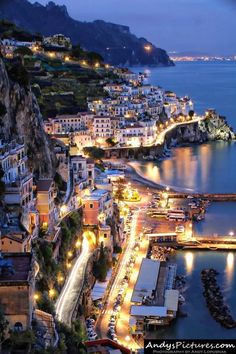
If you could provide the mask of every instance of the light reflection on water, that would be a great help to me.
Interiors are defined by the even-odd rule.
[[[228,286],[231,286],[232,280],[234,273],[234,253],[230,252],[229,254],[228,252],[227,258],[225,271],[226,275],[226,281]]]
[[[184,256],[185,258],[185,265],[188,276],[189,274],[190,276],[193,270],[194,264],[194,253],[192,252],[186,252]]]
[[[198,145],[193,145],[185,147],[180,147],[172,149],[172,156],[169,158],[159,162],[135,162],[133,164],[140,174],[158,184],[167,185],[178,190],[192,191],[207,193],[232,193],[236,191],[236,141],[231,142],[217,142]]]

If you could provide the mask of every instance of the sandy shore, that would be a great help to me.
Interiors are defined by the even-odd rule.
[[[164,190],[166,187],[156,183],[144,177],[140,174],[137,171],[133,166],[128,163],[127,165],[127,169],[125,171],[125,177],[131,181],[142,184],[143,186],[160,191],[160,190]]]

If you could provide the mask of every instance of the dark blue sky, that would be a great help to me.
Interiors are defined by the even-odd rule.
[[[73,18],[85,21],[91,21],[97,19],[101,19],[130,26],[132,32],[137,35],[145,37],[158,46],[170,51],[194,51],[212,54],[236,54],[236,0],[53,0],[58,4],[64,4],[67,6],[69,13]],[[41,4],[46,4],[49,0],[38,0]]]

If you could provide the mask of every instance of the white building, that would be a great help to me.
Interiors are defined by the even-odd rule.
[[[108,116],[94,116],[93,129],[93,133],[94,137],[98,142],[98,139],[105,140],[110,137],[112,137],[112,131],[111,118]]]
[[[4,175],[2,179],[5,184],[6,189],[5,192],[5,202],[8,204],[19,204],[24,207],[28,206],[32,202],[33,196],[33,178],[32,173],[29,172],[26,165],[27,159],[25,152],[25,148],[24,144],[19,144],[13,140],[10,144],[0,144],[0,165],[4,173]]]
[[[48,121],[44,122],[44,127],[45,131],[49,134],[59,134],[73,132],[84,130],[85,130],[90,126],[92,125],[94,115],[92,113],[88,112],[79,112],[78,114],[74,115],[61,115],[57,116],[54,118],[49,118]]]

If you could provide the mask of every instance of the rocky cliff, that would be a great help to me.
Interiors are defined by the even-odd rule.
[[[37,101],[29,87],[27,88],[22,87],[19,83],[10,80],[4,63],[0,58],[0,139],[8,141],[14,139],[23,139],[26,145],[26,149],[29,160],[30,167],[42,176],[52,176],[54,173],[56,163],[56,159],[51,145],[44,131],[42,118]]]
[[[153,45],[151,52],[146,52],[144,48],[145,44],[151,43],[143,38],[138,38],[130,32],[129,27],[105,22],[106,21],[83,22],[75,20],[70,17],[65,6],[59,6],[51,1],[45,6],[36,2],[33,4],[26,0],[0,0],[0,18],[9,20],[26,30],[42,33],[44,35],[51,35],[57,33],[62,33],[70,38],[74,44],[80,43],[83,48],[90,51],[94,51],[99,53],[104,57],[105,61],[117,65],[123,65],[127,66],[138,65],[167,66],[174,65],[167,54],[165,50],[158,48]]]
[[[167,137],[167,143],[173,145],[184,143],[202,143],[208,141],[222,140],[227,141],[235,138],[235,134],[232,128],[228,124],[225,118],[218,115],[214,110],[208,113],[206,120],[193,124],[179,127],[174,131],[169,133]]]

